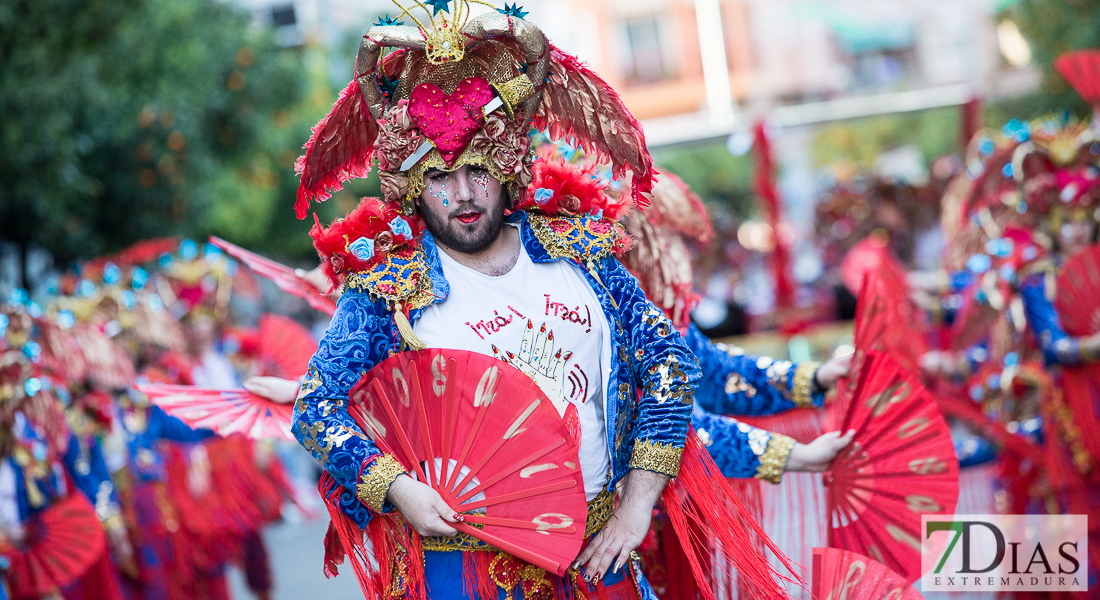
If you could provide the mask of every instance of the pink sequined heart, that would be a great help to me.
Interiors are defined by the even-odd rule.
[[[436,84],[424,83],[417,86],[410,95],[408,111],[420,132],[435,144],[446,164],[450,167],[466,147],[485,119],[481,109],[493,99],[494,91],[485,79],[473,76],[460,82],[452,94],[445,94]]]

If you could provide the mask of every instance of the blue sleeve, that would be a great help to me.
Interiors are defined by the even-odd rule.
[[[617,259],[606,259],[606,288],[617,305],[619,317],[629,343],[620,348],[620,354],[632,352],[632,356],[620,356],[630,367],[634,384],[640,392],[633,422],[633,446],[630,468],[644,468],[675,476],[680,461],[666,473],[664,469],[642,466],[656,464],[646,456],[654,456],[653,452],[681,451],[685,444],[694,399],[695,385],[700,376],[699,366],[683,338],[662,311],[646,298],[637,281]],[[619,414],[620,422],[626,423],[626,415]]]
[[[762,476],[762,459],[772,446],[772,440],[780,437],[765,430],[751,426],[728,417],[708,413],[696,406],[692,413],[692,426],[724,476],[728,478],[746,478]],[[789,448],[785,453],[773,448],[772,453],[781,455],[777,458],[782,461],[784,466],[789,455]]]
[[[997,457],[997,452],[994,444],[984,438],[977,436],[970,436],[963,438],[954,440],[954,445],[960,468],[965,468],[977,466],[990,462]]]
[[[1026,316],[1042,352],[1046,365],[1062,365],[1069,366],[1078,365],[1083,362],[1080,347],[1080,338],[1069,336],[1062,327],[1057,311],[1046,295],[1046,273],[1037,273],[1026,277],[1020,288],[1020,294],[1024,304]]]
[[[178,418],[169,415],[158,406],[153,405],[148,408],[148,429],[153,439],[162,439],[179,442],[195,442],[204,440],[215,435],[213,431],[206,429],[194,429]]]
[[[687,343],[699,361],[702,373],[696,394],[696,401],[705,411],[728,415],[761,415],[774,414],[802,406],[823,406],[825,394],[813,384],[813,377],[819,364],[815,363],[794,364],[790,362],[745,354],[743,350],[737,347],[713,343],[691,324],[686,335]]]
[[[348,413],[349,392],[361,376],[385,356],[392,343],[389,313],[363,293],[348,288],[339,300],[335,313],[317,351],[311,359],[295,405],[292,431],[298,441],[344,489],[339,501],[349,516],[363,527],[370,521],[372,510],[390,510],[384,502],[385,491],[396,475],[393,462],[384,459],[380,451]],[[357,495],[361,476],[368,491],[363,503]]]
[[[118,496],[105,461],[100,440],[94,436],[79,438],[75,435],[70,438],[69,448],[64,458],[65,464],[78,488],[93,505],[100,520],[104,521],[120,512]]]

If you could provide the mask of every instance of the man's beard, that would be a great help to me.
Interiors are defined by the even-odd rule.
[[[427,229],[439,244],[463,254],[475,254],[485,250],[498,238],[503,227],[504,203],[498,202],[488,209],[471,204],[459,203],[451,213],[440,215],[424,210],[419,211]],[[450,216],[479,211],[482,215],[471,232],[460,222]]]

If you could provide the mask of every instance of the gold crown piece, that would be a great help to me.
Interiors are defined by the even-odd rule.
[[[470,15],[470,2],[496,8],[491,4],[482,0],[453,0],[453,13],[448,20],[447,14],[448,10],[436,5],[452,3],[442,3],[438,0],[430,4],[416,0],[411,7],[405,7],[397,0],[392,0],[395,5],[403,11],[397,18],[407,16],[414,21],[424,35],[426,56],[429,62],[434,65],[461,61],[465,54],[465,41],[462,30]],[[427,15],[427,27],[409,12],[417,8],[424,10]],[[432,7],[437,15],[443,9],[443,16],[437,19],[433,14]]]

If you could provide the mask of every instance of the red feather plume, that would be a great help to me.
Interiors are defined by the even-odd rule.
[[[301,176],[295,207],[297,219],[305,218],[311,200],[321,202],[331,197],[331,192],[342,188],[342,183],[348,179],[363,178],[369,174],[378,127],[365,101],[357,81],[353,80],[341,93],[332,110],[312,130],[312,136],[304,146],[306,153],[296,161],[296,170]]]
[[[540,130],[548,129],[552,139],[576,139],[576,144],[601,160],[610,160],[614,178],[622,177],[627,169],[633,172],[632,195],[640,207],[648,206],[648,200],[642,195],[652,190],[654,174],[652,159],[648,152],[640,123],[634,118],[621,99],[607,83],[573,56],[551,45],[550,52],[549,70],[541,103],[533,118],[535,127]]]
[[[1093,103],[1100,103],[1100,50],[1080,50],[1060,55],[1053,63],[1054,68],[1058,71],[1086,102]]]
[[[617,222],[629,207],[629,203],[625,198],[619,201],[613,199],[607,193],[607,185],[600,180],[595,173],[596,164],[576,164],[557,159],[543,158],[534,163],[532,184],[528,186],[526,197],[515,209],[520,210],[535,210],[550,214],[593,214],[603,210],[603,217]],[[540,193],[548,195],[548,198],[540,199]],[[551,194],[542,191],[547,189]]]
[[[366,270],[378,262],[385,253],[406,244],[412,243],[419,238],[423,228],[419,217],[402,215],[397,208],[377,198],[363,198],[355,209],[345,217],[337,219],[327,229],[317,220],[310,233],[321,260],[322,270],[336,288],[342,283],[344,276],[349,272]],[[376,241],[374,256],[367,260],[360,259],[348,249],[348,245],[362,237]],[[406,219],[413,235],[394,235],[390,228],[390,222],[397,217]],[[389,249],[379,242],[378,235],[386,232],[391,237]]]

